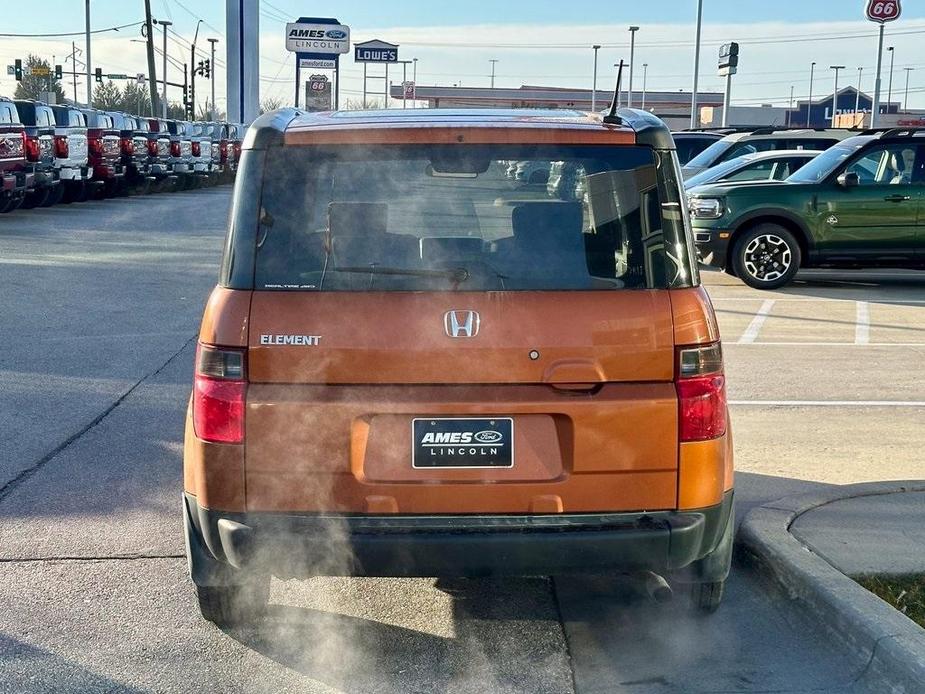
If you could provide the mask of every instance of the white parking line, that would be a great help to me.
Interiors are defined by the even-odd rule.
[[[728,404],[734,406],[759,406],[782,407],[925,407],[925,401],[905,401],[871,400],[860,401],[844,400],[730,400]]]
[[[774,301],[783,302],[820,303],[854,302],[854,299],[829,298],[824,297],[812,298],[802,298],[804,297],[793,298],[778,296]],[[876,297],[867,299],[870,303],[895,304],[925,304],[925,299],[908,299],[901,297]],[[747,301],[756,301],[761,298],[758,296],[733,296],[715,297],[711,296],[711,302],[732,301],[738,302]]]
[[[856,301],[856,308],[855,343],[860,345],[869,344],[870,323],[869,304],[865,301]]]
[[[775,303],[774,299],[767,299],[762,304],[745,331],[738,340],[738,344],[747,344],[754,343],[762,327]]]
[[[925,347],[925,342],[883,342],[859,344],[855,342],[795,341],[767,342],[742,342],[741,340],[737,342],[724,342],[724,346],[735,346],[742,345],[754,347],[785,346],[791,347],[795,346],[806,347]]]

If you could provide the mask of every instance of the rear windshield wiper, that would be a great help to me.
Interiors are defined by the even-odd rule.
[[[466,268],[429,269],[401,268],[377,265],[357,266],[335,267],[333,271],[338,272],[368,274],[373,274],[443,278],[455,283],[465,282],[471,276]]]

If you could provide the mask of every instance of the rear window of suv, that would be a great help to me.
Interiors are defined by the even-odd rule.
[[[357,145],[337,147],[274,147],[266,154],[257,223],[254,281],[255,289],[316,291],[591,290],[663,288],[679,281],[690,283],[696,270],[687,266],[683,222],[683,207],[659,171],[673,168],[672,159],[645,147],[452,145]],[[547,183],[517,181],[508,174],[510,161],[529,161],[532,169],[554,174]]]

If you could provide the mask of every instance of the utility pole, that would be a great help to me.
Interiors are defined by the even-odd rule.
[[[643,83],[641,103],[641,107],[644,111],[646,102],[647,80],[647,63],[643,63]]]
[[[703,4],[703,0],[698,0],[695,45],[694,70],[691,108],[690,123],[690,128],[695,128],[699,126],[698,99],[699,65],[701,43],[702,15]]]
[[[91,68],[91,50],[90,15],[90,0],[85,0],[85,15],[86,69],[86,100],[88,109],[92,106],[92,97]],[[147,5],[150,0],[146,0]]]
[[[189,98],[190,102],[191,120],[195,120],[196,115],[195,108],[195,87],[196,65],[196,59],[195,48],[198,35],[199,27],[203,20],[199,19],[197,22],[193,41],[191,45],[191,53],[190,66],[191,70],[190,77],[190,85]]]
[[[76,43],[72,41],[72,52],[70,57],[72,65],[72,81],[73,87],[74,99],[75,105],[78,101],[77,94],[77,81],[76,74],[77,76],[76,54],[77,54]]]
[[[495,86],[495,71],[496,65],[499,60],[497,59],[490,59],[491,67],[491,86],[492,90]]]
[[[905,67],[904,69],[906,73],[905,86],[905,92],[903,104],[903,112],[907,114],[909,109],[908,102],[909,80],[910,74],[913,68],[909,67]]]
[[[862,80],[863,67],[858,67],[858,83],[856,95],[856,100],[854,112],[854,125],[857,126],[858,124],[859,104],[861,88]]]
[[[153,23],[150,6],[150,0],[145,0],[145,30],[147,60],[149,80],[149,85],[151,105],[151,116],[155,117],[158,111],[158,101],[154,51]],[[89,84],[89,58],[87,61],[87,78]]]
[[[172,25],[172,22],[164,20],[159,21],[163,28],[163,74],[162,107],[162,117],[166,119],[167,117],[167,35],[168,27]]]
[[[875,128],[879,119],[879,114],[881,90],[881,77],[882,59],[884,35],[884,23],[880,22],[879,28],[878,53],[876,72],[874,98],[872,104],[870,128]]]
[[[888,93],[886,105],[886,113],[889,113],[889,111],[892,93],[893,76],[894,62],[894,46],[889,46],[888,50],[890,54],[890,68],[888,84]]]
[[[183,89],[184,97],[188,100],[189,91],[188,90],[188,71],[189,67],[185,62],[183,66],[184,74]],[[184,103],[184,114],[186,114],[188,108],[187,104],[189,103],[187,100],[187,103]]]
[[[831,118],[831,123],[833,127],[835,127],[835,123],[837,111],[838,99],[838,74],[841,69],[845,69],[845,65],[833,65],[829,68],[834,70],[834,85],[833,104]]]
[[[593,77],[591,101],[591,112],[596,112],[597,77],[598,56],[598,52],[601,47],[600,45],[593,45],[592,48],[594,52],[593,71]]]
[[[208,40],[211,45],[210,79],[211,83],[211,120],[216,120],[215,95],[215,73],[216,69],[215,60],[215,45],[219,40],[215,38],[209,38]]]
[[[629,73],[628,87],[627,104],[627,108],[632,108],[633,94],[633,76],[635,63],[634,58],[635,37],[635,33],[639,30],[639,26],[630,26],[629,31],[631,34],[631,43]]]
[[[413,108],[417,108],[416,90],[417,88],[417,77],[416,79],[418,58],[416,57],[412,59],[413,69],[412,80],[414,84],[415,96],[413,103]]]
[[[806,128],[810,127],[811,121],[811,114],[812,104],[813,90],[814,68],[817,62],[813,61],[811,64],[811,68],[809,84],[809,94],[807,107],[807,111]]]

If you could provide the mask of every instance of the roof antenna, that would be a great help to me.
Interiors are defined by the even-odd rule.
[[[603,123],[608,124],[619,125],[624,124],[622,120],[616,113],[619,98],[624,61],[620,59],[613,100],[609,111],[603,118]]]

